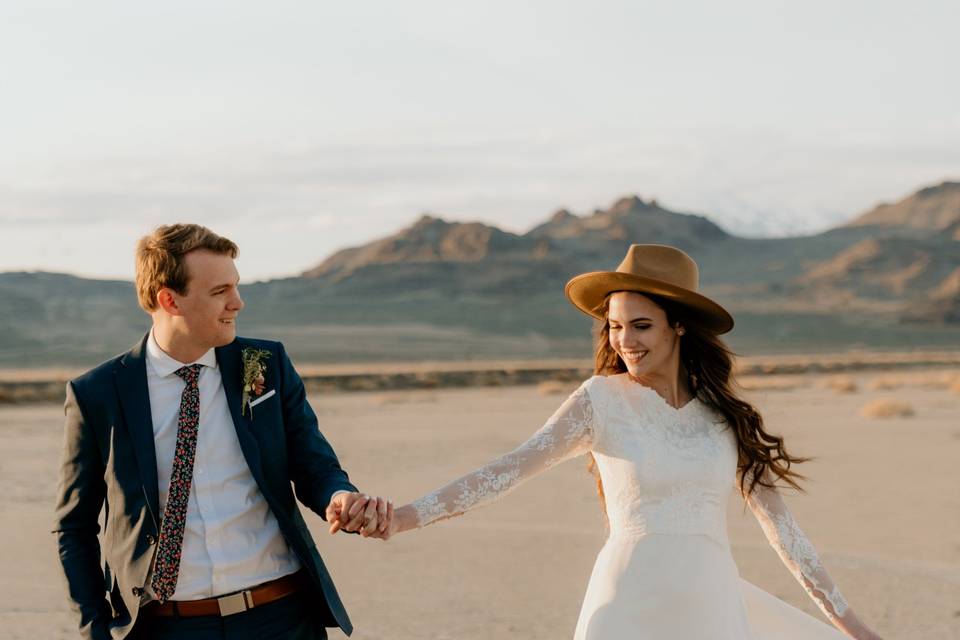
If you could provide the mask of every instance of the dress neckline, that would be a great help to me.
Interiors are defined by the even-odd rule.
[[[697,399],[695,394],[685,403],[679,407],[675,407],[668,402],[661,394],[654,389],[638,381],[629,375],[629,373],[623,373],[623,378],[627,386],[636,386],[654,396],[667,408],[673,412],[680,414],[696,403]]]

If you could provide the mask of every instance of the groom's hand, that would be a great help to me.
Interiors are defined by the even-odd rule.
[[[342,492],[335,495],[326,509],[327,520],[330,524],[330,533],[334,534],[341,529],[350,532],[359,532],[363,537],[376,536],[386,531],[391,522],[393,513],[392,502],[385,498],[369,496],[361,493]]]
[[[370,500],[368,495],[356,492],[339,492],[332,497],[326,511],[326,518],[330,526],[330,533],[334,534],[341,529],[352,532],[357,531],[356,520],[362,521]]]

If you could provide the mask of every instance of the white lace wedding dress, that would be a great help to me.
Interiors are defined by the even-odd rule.
[[[414,502],[419,527],[461,513],[495,499],[545,469],[578,455],[593,451],[604,487],[611,533],[595,562],[574,636],[576,640],[655,639],[767,640],[782,639],[812,640],[844,638],[842,633],[741,579],[730,552],[726,529],[726,504],[736,486],[737,454],[735,436],[714,411],[696,399],[675,410],[653,390],[620,375],[592,377],[573,393],[540,430],[514,451]],[[847,609],[846,602],[776,490],[759,487],[745,499],[774,549],[828,618],[842,618]]]

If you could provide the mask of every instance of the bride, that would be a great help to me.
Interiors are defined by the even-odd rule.
[[[589,454],[609,525],[609,537],[596,559],[574,635],[576,640],[663,638],[727,640],[828,639],[844,635],[740,578],[732,557],[726,530],[726,508],[730,491],[738,489],[781,559],[835,627],[853,639],[879,638],[853,612],[788,509],[776,487],[778,482],[798,489],[801,476],[790,467],[806,460],[787,454],[782,438],[766,432],[759,412],[732,391],[731,354],[718,336],[733,328],[732,317],[716,303],[698,293],[698,269],[693,259],[678,249],[660,245],[633,245],[616,271],[585,273],[570,280],[565,294],[576,307],[603,322],[596,349],[596,375],[583,383],[534,436],[511,452],[396,511],[384,537],[425,526],[492,501],[542,471],[580,454]]]

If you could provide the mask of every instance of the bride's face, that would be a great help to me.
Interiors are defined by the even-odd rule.
[[[665,311],[646,296],[633,292],[616,292],[610,295],[608,310],[609,338],[611,346],[624,362],[632,375],[640,377],[676,375],[679,365],[679,329],[669,325]]]

